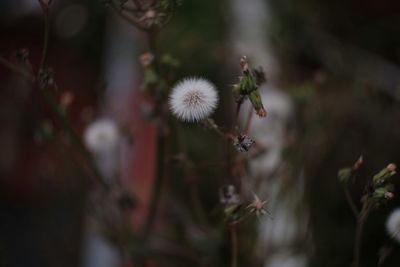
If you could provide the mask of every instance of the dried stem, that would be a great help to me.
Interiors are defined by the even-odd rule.
[[[59,107],[55,98],[48,90],[48,82],[41,82],[38,78],[40,90],[39,91],[52,113],[58,120],[62,127],[73,143],[76,146],[87,161],[88,164],[94,175],[105,190],[109,189],[108,185],[105,181],[97,167],[90,152],[86,148],[82,142],[79,136],[73,129],[65,115],[63,111]],[[39,2],[43,11],[45,23],[44,29],[44,33],[42,54],[41,61],[39,69],[39,74],[47,69],[48,48],[50,23],[49,16],[49,6],[51,2],[50,0],[45,4],[44,0],[39,0]]]
[[[124,13],[124,10],[122,9],[120,9],[113,3],[112,2],[111,7],[117,14],[119,16],[130,24],[139,29],[143,31],[147,31],[148,29],[144,27],[137,21],[133,18]]]
[[[36,81],[36,77],[32,74],[29,72],[22,69],[18,66],[8,61],[4,58],[0,56],[0,64],[4,66],[12,71],[17,73],[29,80],[30,82],[34,82]]]

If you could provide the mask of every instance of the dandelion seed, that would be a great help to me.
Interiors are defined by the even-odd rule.
[[[253,198],[254,198],[252,203],[246,207],[249,211],[251,213],[255,213],[257,217],[259,217],[263,215],[269,215],[270,217],[270,212],[266,209],[265,205],[266,205],[268,201],[261,201],[258,196],[254,193],[253,194]]]
[[[387,231],[391,237],[400,243],[400,208],[397,208],[390,214],[386,222],[386,227]]]
[[[200,78],[188,78],[180,82],[172,88],[169,101],[170,108],[173,114],[180,120],[190,122],[196,122],[206,118],[214,111],[218,103],[218,95],[215,86],[207,80]]]
[[[86,145],[91,152],[99,154],[100,153],[106,153],[113,150],[117,145],[119,141],[120,136],[119,132],[118,127],[114,121],[109,119],[98,119],[90,124],[86,129],[84,135],[84,141]]]

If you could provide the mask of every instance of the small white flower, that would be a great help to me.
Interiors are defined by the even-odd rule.
[[[386,222],[386,227],[387,231],[391,237],[395,239],[398,242],[400,242],[400,208],[396,208],[398,209],[393,210],[391,214],[389,216]]]
[[[192,122],[199,121],[209,116],[215,109],[218,103],[218,95],[215,86],[207,80],[200,78],[188,78],[181,81],[172,88],[169,101],[170,108],[173,114],[179,119],[183,121]]]
[[[94,153],[100,154],[109,152],[113,150],[118,144],[120,137],[118,127],[114,121],[110,119],[98,119],[90,124],[85,130],[84,135],[84,141],[89,150]]]

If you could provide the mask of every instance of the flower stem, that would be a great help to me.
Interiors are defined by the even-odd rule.
[[[153,227],[161,197],[162,190],[165,170],[166,142],[166,135],[161,131],[164,131],[160,128],[156,130],[158,131],[157,145],[157,158],[156,175],[152,190],[152,194],[149,206],[149,210],[143,226],[143,236],[145,240],[148,238]],[[154,56],[155,69],[159,78],[161,77],[160,74],[159,61],[156,46],[156,32],[147,30],[148,43],[150,51]],[[162,105],[162,99],[156,97],[155,102],[156,100],[157,105]]]
[[[244,131],[244,134],[248,134],[249,131],[251,126],[253,115],[253,109],[254,108],[250,107],[248,114],[246,123]]]
[[[230,225],[231,243],[231,267],[237,267],[238,265],[238,247],[237,232],[236,225]]]
[[[347,187],[345,185],[343,188],[345,194],[346,200],[353,213],[353,214],[355,217],[357,219],[359,215],[359,212],[357,207]]]
[[[365,222],[368,217],[370,209],[368,204],[367,200],[363,205],[362,209],[358,217],[356,229],[355,239],[354,243],[353,262],[352,267],[359,267],[360,265],[361,246]]]
[[[144,224],[143,233],[144,239],[147,239],[149,236],[154,223],[158,208],[161,197],[163,182],[164,169],[165,161],[165,141],[166,137],[160,133],[157,142],[157,166],[156,175],[152,190],[152,193],[148,212]]]

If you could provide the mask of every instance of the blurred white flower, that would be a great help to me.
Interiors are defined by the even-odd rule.
[[[181,81],[172,88],[169,101],[170,108],[173,114],[179,119],[183,121],[192,122],[199,121],[209,116],[215,109],[218,103],[218,95],[215,86],[207,80],[200,78],[188,78]]]
[[[391,237],[395,239],[398,242],[400,242],[400,208],[396,208],[398,209],[393,210],[391,214],[389,216],[386,222],[386,225],[387,231]]]
[[[119,130],[117,124],[113,120],[109,119],[98,119],[93,122],[85,129],[84,136],[84,141],[88,149],[92,152],[97,154],[101,154],[109,152],[115,149],[118,144],[120,139],[120,135]]]

